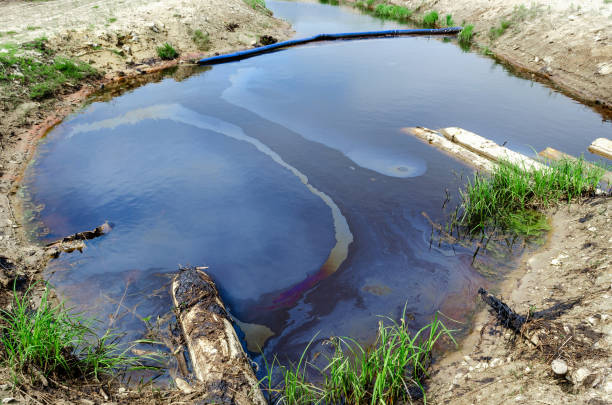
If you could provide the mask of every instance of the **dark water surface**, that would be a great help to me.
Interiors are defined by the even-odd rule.
[[[113,323],[137,338],[144,325],[136,318],[160,315],[169,311],[168,281],[179,264],[207,265],[233,315],[240,321],[268,326],[275,334],[267,343],[265,352],[294,355],[314,336],[349,335],[361,339],[372,338],[380,314],[397,316],[405,304],[421,325],[440,307],[451,316],[464,317],[474,304],[475,291],[485,280],[471,265],[472,251],[428,244],[431,228],[421,212],[440,220],[445,188],[455,189],[459,183],[452,171],[470,173],[470,169],[399,131],[403,126],[462,127],[526,153],[552,146],[574,155],[582,154],[593,139],[610,133],[612,125],[588,108],[537,83],[513,77],[489,59],[461,51],[455,44],[427,38],[396,38],[311,45],[214,67],[180,82],[170,79],[146,85],[107,102],[95,102],[54,129],[41,145],[25,186],[34,205],[45,205],[36,219],[47,229],[43,240],[52,240],[111,221],[115,227],[109,235],[89,242],[83,254],[63,255],[48,268],[50,279],[74,306],[106,320],[114,314],[129,312]],[[349,9],[318,4],[268,1],[277,16],[290,20],[300,37],[325,32],[359,31],[397,27]]]

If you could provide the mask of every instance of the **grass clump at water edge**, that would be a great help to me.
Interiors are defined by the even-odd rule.
[[[602,168],[590,165],[581,158],[574,160],[561,160],[539,169],[528,170],[518,165],[507,162],[500,163],[489,177],[476,173],[461,193],[461,203],[455,215],[460,225],[467,227],[469,233],[483,233],[488,229],[499,229],[520,235],[530,236],[545,227],[545,217],[540,211],[562,201],[570,202],[577,198],[593,195],[605,172]]]
[[[0,311],[2,326],[0,338],[3,358],[11,370],[16,384],[29,377],[34,382],[41,374],[46,377],[87,379],[92,378],[96,379],[122,371],[151,368],[142,364],[144,360],[160,360],[152,357],[138,357],[130,354],[131,347],[141,343],[153,343],[149,341],[137,341],[126,348],[121,348],[118,342],[119,336],[107,330],[102,337],[98,337],[93,328],[94,321],[69,312],[63,304],[53,305],[49,298],[49,289],[45,288],[40,300],[40,304],[34,309],[30,304],[34,285],[27,290],[21,298],[15,290],[12,309]]]
[[[180,55],[179,54],[169,43],[165,43],[164,45],[157,47],[157,53],[159,57],[163,60],[171,60],[176,58]]]
[[[458,41],[461,47],[465,49],[470,47],[471,46],[474,34],[474,25],[470,24],[466,25],[465,25],[461,31],[458,36]]]
[[[384,321],[379,322],[377,338],[372,347],[364,347],[351,338],[332,338],[333,354],[325,358],[323,367],[317,367],[314,363],[307,360],[309,344],[302,354],[297,364],[288,367],[280,365],[276,357],[271,364],[266,363],[267,375],[263,380],[263,389],[268,395],[272,403],[297,404],[367,404],[399,403],[421,398],[426,402],[425,390],[423,385],[431,360],[433,347],[440,338],[445,336],[454,342],[452,334],[436,316],[431,323],[422,328],[414,334],[410,333],[404,315],[399,323],[387,318],[387,325]],[[317,379],[319,383],[308,382],[310,376]],[[275,374],[280,374],[280,382],[276,383]]]

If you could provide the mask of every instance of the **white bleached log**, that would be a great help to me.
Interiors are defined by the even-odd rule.
[[[612,160],[612,141],[608,139],[604,138],[598,138],[592,142],[588,149],[591,153],[596,154],[605,158]]]

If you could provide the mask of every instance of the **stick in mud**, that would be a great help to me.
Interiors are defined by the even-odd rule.
[[[522,333],[522,327],[528,319],[512,310],[509,306],[499,299],[492,295],[488,294],[488,292],[482,288],[479,288],[478,293],[486,304],[487,303],[494,311],[500,321],[504,326],[509,327],[519,333]]]
[[[266,402],[259,388],[254,372],[237,336],[229,316],[221,300],[215,284],[207,274],[193,267],[180,268],[172,284],[172,293],[177,317],[182,329],[190,356],[194,374],[204,385],[207,401],[216,403],[249,404],[264,405]]]

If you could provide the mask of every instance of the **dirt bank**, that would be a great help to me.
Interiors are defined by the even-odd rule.
[[[473,331],[463,343],[462,348],[435,366],[429,389],[431,402],[435,404],[598,404],[612,403],[612,272],[612,197],[597,197],[582,204],[564,205],[552,214],[552,228],[547,243],[534,254],[524,258],[520,267],[496,292],[512,308],[524,315],[531,314],[533,321],[532,331],[549,330],[533,340],[537,346],[500,325],[486,308],[476,316]],[[569,369],[565,377],[555,376],[551,368],[551,362],[556,359],[564,360]]]
[[[554,86],[580,100],[596,107],[608,118],[612,117],[612,42],[612,2],[601,0],[541,0],[532,2],[521,0],[391,0],[390,3],[404,6],[414,11],[414,18],[418,19],[432,10],[438,11],[441,20],[451,13],[454,24],[461,25],[474,24],[475,40],[476,48],[538,78],[549,80]]]

